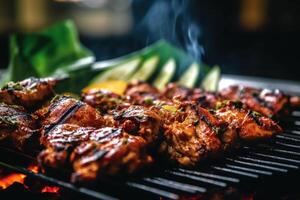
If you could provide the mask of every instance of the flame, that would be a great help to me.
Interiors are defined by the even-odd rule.
[[[10,174],[3,176],[0,177],[0,189],[5,189],[11,185],[16,182],[23,184],[26,177],[26,175],[19,173],[10,173]],[[30,164],[27,169],[35,173],[39,172],[38,171],[38,166],[33,164]]]
[[[25,179],[26,175],[21,174],[17,173],[13,173],[11,174],[10,174],[0,178],[0,189],[5,189],[11,185],[16,182],[21,183],[23,184]]]

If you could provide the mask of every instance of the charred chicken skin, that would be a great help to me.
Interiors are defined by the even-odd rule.
[[[50,131],[43,133],[40,139],[41,143],[45,149],[39,154],[38,159],[39,163],[42,168],[56,168],[58,169],[62,167],[66,167],[70,164],[69,161],[69,157],[71,152],[76,146],[85,141],[89,140],[90,134],[96,129],[89,127],[81,127],[77,125],[71,124],[61,124],[56,126]]]
[[[291,105],[290,98],[289,96],[283,94],[281,91],[277,90],[268,90],[266,89],[262,90],[254,88],[249,87],[237,86],[231,86],[221,91],[220,94],[221,95],[223,99],[227,99],[235,101],[240,101],[244,103],[248,108],[258,112],[266,116],[271,117],[285,111],[287,107]]]
[[[126,89],[124,94],[125,98],[125,100],[131,104],[137,105],[150,106],[151,106],[153,101],[159,99],[160,97],[160,95],[159,90],[149,84],[141,81],[134,81],[134,82],[129,84]]]
[[[29,78],[19,82],[8,82],[0,91],[0,102],[4,102],[8,104],[15,105],[19,105],[24,107],[30,109],[44,102],[45,100],[54,95],[53,87],[59,82],[55,79],[51,78],[40,78],[42,79],[34,78]]]
[[[120,129],[108,128],[102,129],[103,135],[99,137],[98,135],[89,141],[83,143],[75,148],[71,156],[71,161],[73,164],[73,168],[74,172],[71,179],[73,182],[92,181],[97,179],[103,176],[121,174],[131,174],[152,163],[153,159],[147,152],[147,142],[141,137],[128,134]]]
[[[105,126],[106,122],[99,112],[94,108],[85,103],[74,98],[69,96],[56,96],[52,101],[45,106],[35,112],[35,114],[39,117],[41,125],[44,129],[50,129],[56,125],[64,123],[75,124],[84,127],[94,127],[99,128]]]
[[[77,125],[69,124],[62,124],[57,126],[50,132],[46,134],[41,138],[41,142],[45,149],[39,154],[38,159],[40,166],[47,172],[47,168],[56,169],[66,168],[70,170],[73,168],[74,172],[72,176],[72,181],[76,182],[81,181],[86,181],[95,180],[100,176],[107,174],[114,175],[121,173],[133,173],[143,166],[148,165],[152,162],[152,157],[146,153],[147,142],[142,137],[129,135],[120,129],[107,127],[98,129],[90,127],[81,127]]]
[[[94,90],[88,92],[82,93],[82,101],[97,109],[101,112],[102,115],[108,114],[111,112],[120,108],[122,108],[122,105],[125,103],[120,95],[116,94],[106,90]]]
[[[224,101],[220,107],[220,108],[215,111],[215,116],[229,124],[229,126],[238,130],[238,135],[241,140],[250,141],[252,140],[263,139],[271,137],[275,134],[282,132],[282,128],[275,122],[271,119],[262,115],[257,112],[248,109],[240,102],[228,101]]]
[[[0,103],[0,141],[8,141],[13,143],[14,147],[20,150],[24,150],[27,145],[33,144],[37,144],[39,134],[36,130],[36,118],[32,115],[28,114],[23,107],[19,106],[8,105],[4,103]]]
[[[167,98],[165,99],[171,100],[175,98],[180,100],[183,101],[192,101],[198,105],[205,108],[214,109],[218,101],[220,101],[220,96],[217,94],[213,92],[208,92],[203,90],[199,88],[192,89],[180,86],[174,83],[169,83],[163,91],[161,97],[162,95],[162,99]]]
[[[159,139],[160,133],[161,123],[161,119],[160,117],[153,109],[141,106],[131,106],[129,107],[124,109],[114,114],[114,118],[119,126],[126,132],[130,134],[140,136],[146,140],[149,144],[151,144],[155,142]]]
[[[168,118],[164,126],[163,140],[160,146],[160,152],[174,161],[184,166],[193,166],[201,161],[205,158],[214,156],[226,147],[222,145],[223,140],[220,134],[229,134],[227,128],[227,124],[220,121],[211,114],[207,110],[190,103],[183,103],[175,108],[165,107],[162,112],[173,112],[168,114],[169,116],[173,114],[174,116]],[[233,131],[229,133],[235,138],[235,132]]]

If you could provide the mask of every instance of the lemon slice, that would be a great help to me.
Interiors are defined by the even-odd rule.
[[[112,81],[107,81],[99,83],[94,83],[90,85],[83,89],[84,94],[85,93],[101,90],[106,90],[120,95],[124,94],[125,90],[127,86],[127,82],[118,80],[110,80]]]

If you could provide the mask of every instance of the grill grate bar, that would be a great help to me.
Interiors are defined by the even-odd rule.
[[[178,190],[185,191],[183,192],[195,193],[199,192],[202,193],[206,192],[206,188],[201,187],[184,183],[177,182],[172,180],[165,179],[160,177],[153,177],[149,178],[145,178],[142,180],[152,183],[166,187],[169,187]]]
[[[198,181],[206,183],[217,186],[221,187],[225,187],[228,185],[224,182],[223,182],[207,178],[205,178],[201,177],[188,174],[179,172],[172,171],[166,170],[167,173],[177,176],[183,177],[197,181]]]
[[[292,112],[291,115],[296,117],[300,117],[300,111],[295,110],[295,111]]]
[[[226,164],[226,166],[231,168],[236,169],[242,170],[255,173],[265,175],[271,175],[274,173],[267,171],[255,169],[244,167],[239,166],[230,164]]]
[[[282,142],[276,141],[275,143],[282,146],[293,148],[300,149],[300,146],[291,144],[287,144]]]
[[[300,126],[300,121],[296,120],[295,122],[294,120],[294,124],[297,126]]]
[[[288,150],[283,149],[279,148],[266,145],[258,145],[258,147],[257,148],[249,147],[245,147],[243,148],[248,148],[252,150],[258,150],[256,149],[261,148],[261,150],[269,151],[274,152],[282,153],[298,156],[300,156],[300,152]]]
[[[278,160],[286,161],[295,163],[300,164],[300,160],[298,160],[290,158],[286,158],[284,157],[271,155],[263,153],[251,152],[250,153],[251,155],[262,156],[260,157],[265,157]]]
[[[276,135],[276,138],[287,140],[289,140],[295,142],[300,142],[300,136],[296,136],[291,134],[279,134],[281,135]]]
[[[285,132],[297,135],[300,135],[300,131],[296,130],[285,130]]]
[[[289,170],[286,169],[275,167],[270,166],[266,165],[258,164],[250,162],[242,161],[234,159],[228,158],[225,159],[228,160],[232,162],[246,165],[254,167],[257,167],[271,170],[280,172],[285,173]]]
[[[181,172],[192,174],[196,175],[201,176],[212,178],[218,179],[220,180],[232,182],[236,183],[240,182],[240,180],[236,178],[228,177],[214,174],[203,172],[196,171],[190,170],[179,168],[178,170]]]
[[[170,199],[176,200],[179,199],[179,195],[174,193],[173,193],[163,190],[153,187],[147,185],[134,182],[126,182],[126,186],[127,185],[131,187],[139,189],[153,194]]]
[[[255,158],[246,157],[242,156],[238,156],[238,158],[249,161],[253,161],[254,162],[268,164],[278,166],[285,167],[293,169],[298,169],[299,167],[295,165],[293,165],[282,163],[270,161],[263,160]]]
[[[212,168],[217,170],[231,173],[240,175],[253,178],[257,178],[260,177],[256,174],[245,172],[239,171],[224,167],[212,166]]]

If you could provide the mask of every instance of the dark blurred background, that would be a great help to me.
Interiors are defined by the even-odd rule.
[[[9,34],[16,31],[20,32],[35,31],[62,19],[73,19],[78,27],[83,44],[94,51],[98,60],[107,59],[123,55],[146,46],[162,38],[166,39],[184,49],[197,59],[211,65],[217,64],[221,66],[223,74],[237,74],[295,80],[299,80],[300,72],[298,61],[300,61],[299,45],[300,27],[300,1],[294,0],[228,0],[224,1],[216,0],[99,0],[12,0],[0,0],[0,51],[1,55],[0,68],[6,68],[8,61],[8,42]]]

